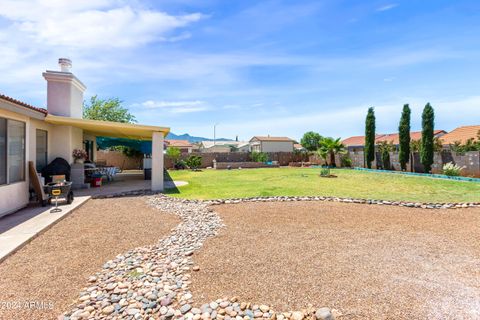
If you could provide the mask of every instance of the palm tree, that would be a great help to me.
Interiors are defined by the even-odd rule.
[[[326,160],[328,154],[330,158],[330,166],[335,167],[336,167],[335,159],[335,155],[345,153],[345,146],[340,142],[340,138],[335,139],[330,137],[326,137],[321,140],[319,151],[319,154]]]

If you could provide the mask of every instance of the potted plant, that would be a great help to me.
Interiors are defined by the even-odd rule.
[[[83,163],[84,161],[87,157],[88,156],[85,150],[81,149],[74,149],[72,153],[72,155],[74,159],[74,163]]]

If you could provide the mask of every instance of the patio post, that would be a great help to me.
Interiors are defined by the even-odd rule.
[[[153,132],[152,137],[152,163],[151,186],[151,191],[163,191],[164,189],[164,136],[163,132]]]

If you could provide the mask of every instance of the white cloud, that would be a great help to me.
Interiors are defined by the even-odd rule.
[[[398,6],[398,4],[394,3],[389,3],[391,4],[387,4],[377,8],[376,11],[380,12],[385,11],[391,10],[392,9]]]
[[[351,136],[364,134],[364,121],[368,107],[373,106],[375,109],[377,132],[386,133],[393,132],[397,130],[402,108],[404,103],[409,103],[412,110],[412,130],[421,130],[421,113],[426,103],[430,102],[435,111],[435,128],[450,131],[459,126],[479,124],[474,119],[480,119],[480,96],[471,96],[469,97],[454,97],[429,101],[421,97],[405,97],[383,102],[365,103],[360,106],[340,106],[336,109],[319,112],[309,112],[290,114],[283,116],[273,114],[268,120],[269,126],[263,118],[246,118],[221,122],[223,130],[228,130],[224,135],[235,133],[245,138],[255,135],[275,135],[288,136],[295,139],[300,139],[303,133],[310,130],[316,131],[323,135],[344,138]],[[211,130],[210,124],[191,124],[188,132],[206,136]]]
[[[140,109],[156,110],[160,109],[174,114],[183,113],[189,113],[205,111],[209,110],[210,106],[206,102],[197,100],[191,101],[162,101],[148,100],[142,103],[132,105],[133,108]]]
[[[171,31],[184,27],[205,17],[200,13],[195,13],[180,15],[172,15],[160,11],[145,9],[138,5],[132,5],[122,1],[109,0],[93,1],[75,1],[43,0],[27,1],[1,0],[0,5],[0,16],[10,20],[9,32],[43,45],[85,49],[101,48],[118,48],[133,47],[155,41],[168,41]],[[187,33],[182,35],[172,35],[172,39],[177,40],[188,37]]]

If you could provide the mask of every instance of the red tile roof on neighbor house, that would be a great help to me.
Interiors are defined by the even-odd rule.
[[[379,136],[381,137],[376,138],[376,143],[379,143],[384,141],[388,142],[392,142],[395,145],[399,144],[399,136],[398,132],[393,134],[386,134]],[[412,141],[416,141],[421,139],[421,135],[422,135],[421,131],[414,131],[410,133],[410,138]],[[434,137],[439,137],[447,133],[445,132],[447,131],[442,130],[434,130]]]
[[[254,136],[250,141],[254,140],[255,139],[259,141],[265,141],[282,142],[293,142],[294,140],[287,137],[280,137],[262,136]]]
[[[166,140],[166,144],[169,146],[180,148],[189,148],[193,147],[192,143],[186,140]]]
[[[363,146],[365,142],[365,136],[353,136],[342,140],[342,142],[343,144],[348,147],[349,146]],[[376,138],[383,136],[378,134],[377,133]]]
[[[442,144],[446,145],[453,144],[456,142],[459,142],[463,144],[470,139],[478,140],[480,133],[480,125],[473,125],[471,126],[462,126],[457,128],[441,137]]]
[[[391,142],[395,145],[399,144],[399,133],[391,133],[389,134],[377,134],[375,140],[375,144],[382,142],[382,141]],[[365,142],[365,136],[354,136],[343,140],[342,143],[346,146],[363,146]],[[421,131],[414,131],[410,133],[411,140],[421,140]],[[434,137],[439,137],[444,135],[447,132],[443,130],[434,130]]]
[[[10,102],[16,105],[42,113],[46,115],[48,113],[46,109],[35,107],[31,105],[21,101],[17,100],[13,98],[0,93],[0,99]]]

